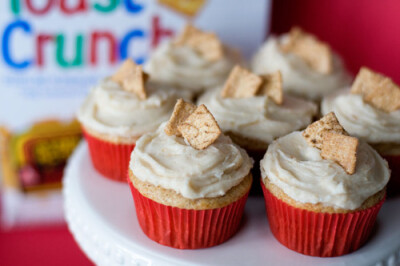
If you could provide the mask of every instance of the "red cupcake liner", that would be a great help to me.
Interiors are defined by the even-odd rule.
[[[295,251],[306,255],[322,257],[327,257],[340,256],[356,250],[362,246],[368,239],[371,233],[376,220],[377,215],[385,199],[385,198],[375,205],[367,209],[350,213],[338,213],[334,214],[328,213],[318,213],[294,207],[284,202],[273,195],[262,183],[265,200],[267,215],[272,233],[279,242],[288,248]]]
[[[150,239],[163,245],[179,249],[195,249],[211,247],[222,243],[226,241],[238,231],[248,195],[248,193],[238,200],[226,206],[221,208],[202,210],[185,209],[164,205],[156,202],[142,195],[132,184],[128,177],[128,182],[130,186],[134,201],[136,210],[137,218],[143,231]]]
[[[387,188],[388,197],[393,197],[399,195],[400,195],[400,155],[382,155],[383,158],[387,160],[389,167],[391,170],[391,175]]]
[[[90,154],[92,162],[96,170],[109,179],[118,181],[125,182],[128,175],[128,170],[129,166],[130,156],[135,146],[134,144],[117,144],[100,139],[83,130],[84,135],[89,147]]]

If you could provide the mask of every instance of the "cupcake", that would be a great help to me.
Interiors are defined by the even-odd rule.
[[[174,107],[175,102],[180,96],[179,91],[151,82],[147,82],[147,75],[143,72],[142,68],[129,59],[125,61],[117,72],[113,76],[103,80],[93,88],[79,110],[77,116],[82,126],[84,134],[88,144],[91,157],[94,167],[103,175],[114,180],[126,182],[129,160],[132,151],[138,138],[145,133],[155,131],[163,121],[167,121]]]
[[[202,103],[206,105],[213,114],[224,133],[230,136],[235,143],[246,149],[249,154],[255,159],[256,164],[253,170],[254,177],[259,177],[259,167],[257,167],[258,162],[262,159],[268,146],[274,139],[287,134],[293,131],[302,129],[312,122],[313,116],[317,114],[317,107],[313,102],[287,95],[282,93],[282,79],[279,71],[270,74],[258,76],[239,66],[235,66],[224,85],[214,90],[208,92],[199,98],[198,103]]]
[[[213,88],[219,84],[223,83],[233,66],[241,61],[240,56],[238,52],[221,43],[216,34],[204,32],[188,24],[181,34],[174,39],[164,43],[155,50],[145,66],[145,70],[151,75],[151,79],[177,87],[183,90],[188,90],[195,96],[205,90]]]
[[[270,145],[264,158],[261,162],[262,186],[264,192],[266,208],[271,231],[278,241],[290,249],[306,255],[325,257],[339,256],[356,250],[368,240],[377,216],[385,198],[385,190],[390,175],[390,171],[385,160],[370,146],[365,142],[349,135],[341,126],[332,112],[313,124],[302,132],[296,131],[278,139]]]
[[[321,105],[321,110],[323,114],[334,111],[339,121],[349,133],[368,143],[373,147],[387,160],[392,171],[392,177],[388,189],[389,194],[398,194],[400,191],[400,87],[388,78],[367,68],[363,67],[359,72],[351,88],[346,88],[339,91],[324,98]]]
[[[252,182],[250,170],[252,166],[252,160],[243,149],[232,143],[229,137],[222,134],[216,121],[204,105],[197,106],[179,100],[168,123],[162,124],[157,131],[145,134],[137,142],[131,156],[128,181],[130,185],[135,205],[138,221],[144,233],[151,239],[163,245],[181,249],[194,249],[210,247],[222,243],[235,234],[239,227],[248,193]]]
[[[314,36],[301,30],[300,28],[294,27],[290,32],[279,37],[271,36],[259,50],[255,55],[251,63],[251,69],[256,73],[261,74],[268,73],[280,70],[283,77],[285,92],[316,101],[318,101],[325,95],[335,90],[349,85],[351,80],[350,76],[344,66],[340,57],[332,51],[328,44],[321,42]]]

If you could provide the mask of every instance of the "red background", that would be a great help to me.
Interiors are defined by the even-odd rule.
[[[400,1],[396,0],[371,0],[359,1],[337,0],[305,0],[301,1],[291,0],[275,0],[273,6],[272,21],[272,25],[271,29],[273,33],[278,33],[286,32],[290,29],[292,25],[299,25],[304,29],[315,34],[321,39],[329,43],[337,52],[343,56],[350,71],[356,74],[361,66],[365,65],[390,77],[396,82],[400,84]]]
[[[356,74],[361,65],[365,65],[375,70],[383,73],[393,78],[398,84],[400,81],[400,0],[369,0],[361,1],[339,0],[274,0],[271,29],[272,33],[280,33],[287,32],[294,25],[298,25],[308,31],[312,32],[331,45],[337,52],[343,56],[350,71]],[[32,229],[20,229],[9,232],[0,232],[0,258],[2,265],[87,265],[91,264],[75,243],[66,226]]]

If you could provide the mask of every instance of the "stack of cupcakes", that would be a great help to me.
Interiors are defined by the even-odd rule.
[[[163,245],[181,249],[205,248],[224,243],[238,231],[253,177],[261,177],[261,184],[254,182],[264,193],[267,214],[272,233],[285,246],[303,254],[322,257],[343,255],[358,249],[369,237],[379,211],[385,199],[390,173],[386,159],[394,175],[399,175],[400,153],[400,88],[388,78],[365,68],[360,71],[350,90],[342,88],[350,85],[351,79],[338,55],[316,37],[297,28],[280,37],[270,37],[253,59],[250,70],[240,66],[240,60],[236,52],[224,45],[214,34],[204,32],[188,24],[179,36],[159,47],[153,54],[145,67],[150,76],[131,60],[125,61],[117,72],[94,88],[78,113],[88,144],[94,167],[105,176],[114,180],[129,182],[139,223],[144,233],[151,239]],[[318,105],[322,98],[323,119],[312,123],[318,115]],[[197,100],[198,106],[179,98]]]

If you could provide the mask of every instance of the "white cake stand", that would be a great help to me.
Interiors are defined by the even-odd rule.
[[[82,142],[71,158],[65,172],[63,193],[65,198],[65,214],[69,227],[77,242],[90,259],[97,264],[106,265],[277,265],[400,265],[400,198],[387,200],[378,216],[376,231],[368,243],[359,250],[351,254],[334,258],[321,258],[305,256],[287,249],[276,240],[270,232],[265,212],[263,197],[250,197],[246,205],[244,222],[238,233],[228,241],[218,246],[206,249],[194,250],[179,250],[160,245],[147,238],[141,230],[137,221],[132,196],[127,184],[110,181],[96,172],[91,163],[86,143]]]

